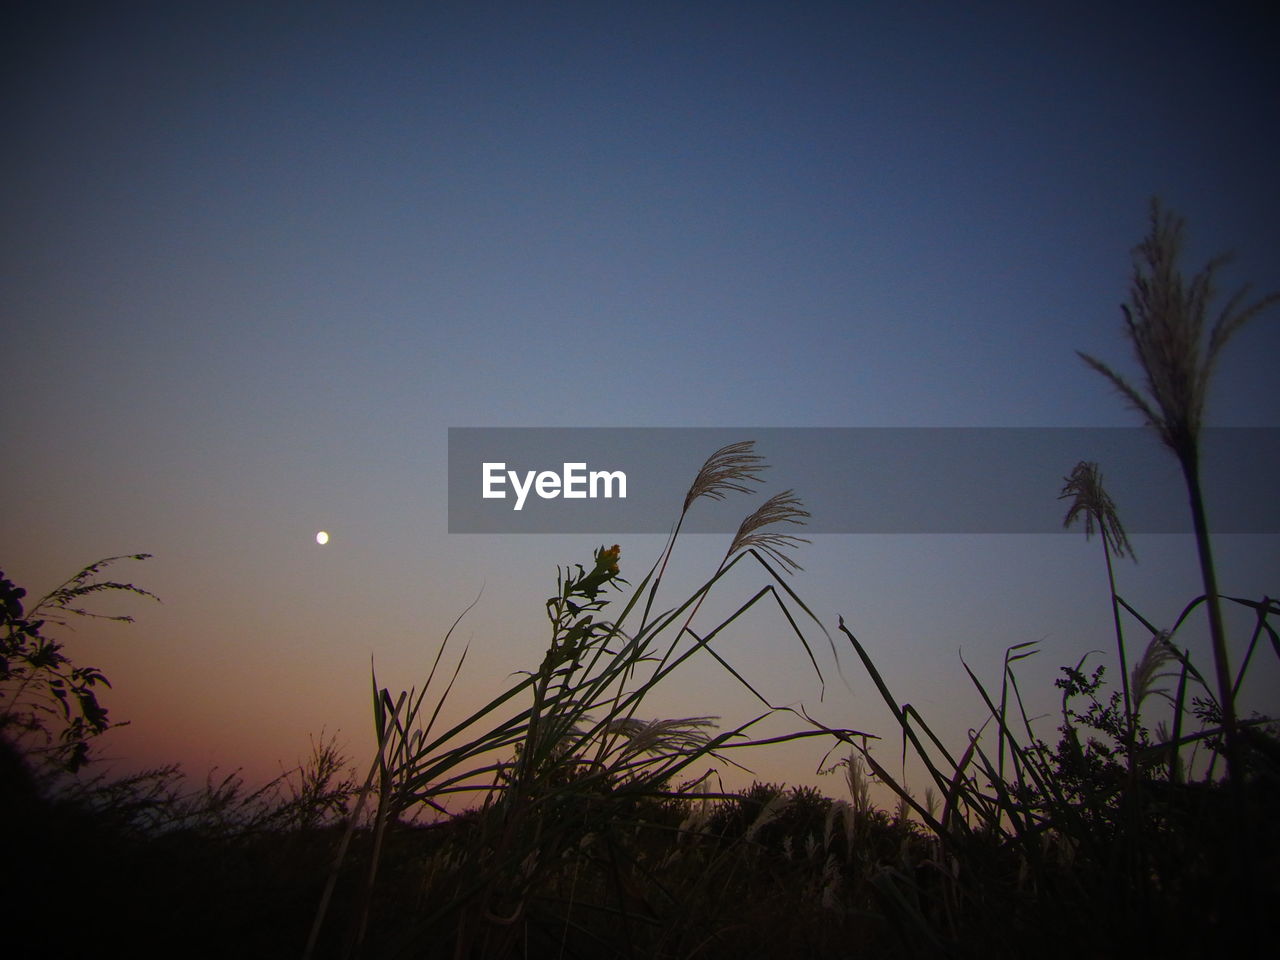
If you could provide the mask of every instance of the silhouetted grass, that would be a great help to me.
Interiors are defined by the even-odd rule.
[[[3,817],[9,876],[32,894],[6,941],[23,951],[80,956],[86,943],[139,955],[500,958],[505,957],[1002,957],[1213,953],[1276,932],[1272,914],[1257,908],[1279,894],[1280,741],[1266,718],[1239,719],[1241,799],[1231,800],[1211,761],[1227,748],[1222,704],[1177,637],[1205,597],[1195,598],[1168,629],[1158,629],[1119,594],[1110,552],[1122,544],[1118,514],[1084,464],[1067,484],[1068,520],[1082,513],[1103,529],[1120,668],[1128,667],[1123,617],[1148,638],[1119,690],[1108,690],[1105,666],[1081,661],[1061,671],[1062,708],[1054,738],[1046,739],[1026,713],[1015,669],[1035,644],[1009,647],[997,686],[963,664],[986,715],[957,754],[918,710],[892,691],[870,652],[842,620],[837,627],[891,712],[903,749],[917,756],[932,782],[920,800],[889,771],[866,731],[827,728],[792,709],[798,730],[757,741],[748,732],[761,718],[781,713],[718,648],[719,637],[758,602],[772,603],[817,671],[817,659],[799,624],[821,625],[769,562],[798,541],[764,532],[767,521],[798,522],[804,513],[789,492],[750,516],[711,577],[676,606],[659,612],[654,601],[679,528],[635,589],[619,597],[621,550],[598,548],[592,567],[564,568],[546,608],[551,637],[541,662],[459,723],[437,729],[466,653],[450,664],[450,630],[423,686],[395,695],[373,683],[378,752],[361,787],[331,740],[321,739],[297,770],[255,791],[231,774],[192,787],[175,767],[117,779],[69,774],[58,750],[28,753],[4,739]],[[693,765],[754,745],[815,736],[843,745],[848,797],[833,800],[811,789],[759,783],[737,794],[712,793]],[[709,656],[762,704],[759,716],[721,732],[709,716],[643,717],[646,695],[694,656]],[[12,584],[6,615],[9,692],[39,744],[59,742],[30,709],[30,691],[73,670],[62,648],[44,638],[45,660]],[[723,621],[695,627],[701,601],[744,559],[762,571],[766,582]],[[1224,597],[1252,611],[1256,622],[1230,693],[1234,699],[1260,649],[1280,653],[1276,601]],[[758,466],[746,444],[713,455],[693,489],[741,482],[743,465]],[[898,795],[893,814],[874,807],[869,788],[874,779]],[[1244,848],[1253,894],[1239,897],[1239,851]]]
[[[600,546],[590,564],[562,568],[545,608],[550,634],[542,659],[456,723],[441,720],[465,661],[448,630],[423,685],[394,694],[373,677],[371,699],[377,750],[362,781],[323,736],[297,770],[255,791],[231,774],[194,787],[173,766],[119,779],[86,774],[92,740],[111,725],[94,689],[107,678],[73,663],[46,626],[83,613],[78,601],[102,590],[150,595],[131,584],[96,579],[109,560],[89,566],[26,612],[22,590],[0,576],[0,806],[8,913],[3,945],[10,956],[77,956],[108,949],[132,956],[440,958],[944,958],[1215,956],[1275,941],[1280,880],[1280,740],[1269,717],[1238,717],[1237,703],[1252,664],[1268,650],[1280,657],[1280,603],[1219,595],[1198,483],[1198,432],[1212,363],[1233,332],[1272,299],[1245,307],[1234,297],[1212,328],[1204,361],[1198,351],[1216,261],[1184,289],[1174,266],[1180,225],[1154,208],[1125,319],[1146,377],[1147,397],[1091,357],[1180,458],[1188,484],[1206,587],[1167,628],[1155,625],[1121,595],[1113,559],[1132,552],[1097,465],[1081,461],[1066,479],[1067,518],[1102,534],[1120,685],[1088,654],[1060,671],[1061,707],[1051,732],[1028,715],[1016,668],[1037,646],[1019,642],[1006,650],[997,684],[961,661],[979,707],[978,721],[959,747],[889,685],[867,647],[841,618],[834,638],[784,579],[801,539],[783,531],[809,516],[790,490],[771,498],[745,519],[714,572],[667,610],[657,600],[686,515],[701,500],[748,492],[764,464],[749,441],[717,450],[694,479],[667,544],[634,589],[622,578],[622,548]],[[837,665],[852,652],[893,717],[888,756],[870,731],[824,727],[799,709],[775,707],[722,644],[740,617],[762,603],[775,612],[823,684],[811,634],[821,632]],[[697,769],[751,747],[813,737],[840,749],[848,796],[832,799],[812,789],[760,783],[734,794],[714,793]],[[723,729],[696,707],[683,717],[648,717],[649,694],[695,657],[709,657],[761,704],[755,717]],[[740,564],[762,581],[724,620],[697,623],[704,599]],[[1203,605],[1209,614],[1213,664],[1207,679],[1180,634]],[[1248,608],[1255,623],[1234,674],[1220,604]],[[919,798],[891,771],[912,755],[930,781]],[[785,714],[796,728],[780,737],[752,738],[753,726]],[[873,781],[897,797],[892,814],[872,804]]]

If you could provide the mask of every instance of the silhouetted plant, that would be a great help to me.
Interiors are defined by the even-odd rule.
[[[1062,723],[1059,729],[1061,737],[1052,758],[1054,778],[1065,799],[1078,805],[1082,814],[1092,817],[1110,815],[1128,772],[1127,762],[1122,762],[1130,747],[1148,746],[1147,731],[1133,721],[1133,715],[1123,702],[1118,691],[1106,697],[1102,690],[1106,667],[1099,665],[1088,676],[1082,671],[1083,661],[1076,667],[1063,667],[1055,685],[1062,690]],[[1082,698],[1088,701],[1082,708],[1075,703]],[[1083,744],[1081,736],[1082,729],[1085,733]]]
[[[1271,294],[1246,305],[1248,286],[1233,294],[1210,325],[1209,314],[1216,295],[1216,273],[1230,258],[1218,255],[1186,282],[1177,266],[1182,252],[1184,221],[1152,199],[1149,234],[1135,250],[1129,303],[1122,306],[1126,333],[1133,347],[1144,377],[1141,391],[1103,362],[1086,353],[1078,353],[1084,362],[1107,378],[1155,431],[1178,460],[1187,487],[1207,604],[1219,697],[1223,713],[1230,779],[1239,780],[1239,758],[1236,743],[1235,699],[1201,482],[1200,441],[1209,384],[1223,347],[1249,320],[1280,299],[1280,294]]]
[[[1135,557],[1114,504],[1104,488],[1098,464],[1081,460],[1066,479],[1059,499],[1071,499],[1071,504],[1064,518],[1064,528],[1083,518],[1086,538],[1091,537],[1096,530],[1100,533],[1106,565],[1121,677],[1126,727],[1122,739],[1132,767],[1132,745],[1135,708],[1130,691],[1127,659],[1112,557]]]
[[[74,773],[89,761],[91,741],[111,727],[107,709],[97,700],[96,686],[111,686],[104,675],[95,667],[75,666],[60,642],[47,635],[50,626],[66,626],[70,618],[80,617],[132,622],[132,616],[95,614],[79,605],[86,599],[101,593],[124,592],[157,599],[152,593],[133,584],[95,578],[104,568],[121,559],[147,560],[147,553],[122,557],[110,557],[88,565],[24,611],[25,590],[0,575],[0,729],[1,736],[20,748],[31,761]]]
[[[763,599],[774,600],[816,671],[818,663],[798,623],[796,610],[822,626],[769,561],[796,569],[783,552],[801,540],[765,529],[774,523],[801,523],[808,515],[790,491],[771,498],[744,522],[712,576],[675,608],[655,614],[654,603],[680,524],[649,571],[613,617],[603,615],[619,585],[619,546],[597,549],[590,570],[580,565],[558,571],[556,594],[545,603],[552,634],[540,665],[447,731],[435,727],[463,660],[443,688],[434,681],[450,636],[444,641],[424,685],[396,696],[374,684],[375,727],[380,751],[367,781],[378,810],[351,946],[356,950],[375,925],[377,864],[390,829],[407,811],[425,806],[449,816],[445,801],[456,793],[484,798],[472,828],[460,835],[448,881],[409,937],[417,945],[442,935],[452,939],[458,955],[503,956],[546,927],[576,926],[595,911],[614,911],[624,929],[640,930],[660,904],[635,893],[651,870],[637,841],[644,803],[669,794],[676,779],[697,762],[758,743],[745,737],[751,726],[778,711],[718,650],[717,636]],[[716,732],[708,716],[642,720],[637,714],[654,688],[699,653],[710,656],[762,703],[764,713],[730,729]],[[698,500],[746,491],[763,464],[748,442],[723,448],[708,458],[688,491],[680,517]],[[771,581],[709,631],[695,630],[692,623],[704,598],[736,565],[750,557],[768,573]],[[336,867],[317,913],[308,952],[314,951],[339,873]],[[771,743],[807,736],[864,736],[854,731],[805,730],[765,741]],[[617,939],[617,924],[603,934]]]

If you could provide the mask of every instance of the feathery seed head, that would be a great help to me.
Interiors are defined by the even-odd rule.
[[[1120,557],[1128,556],[1136,558],[1124,530],[1113,502],[1103,487],[1101,474],[1097,463],[1089,461],[1079,461],[1069,476],[1064,478],[1065,484],[1058,499],[1071,499],[1071,504],[1064,518],[1064,527],[1070,527],[1075,520],[1083,514],[1086,538],[1091,537],[1095,531],[1095,524],[1110,548]]]
[[[798,563],[780,551],[810,541],[793,535],[761,532],[764,527],[781,522],[803,525],[810,514],[790,489],[769,498],[760,508],[743,520],[726,556],[731,556],[739,551],[754,547],[772,556],[790,572],[802,569]]]
[[[695,500],[703,496],[722,501],[730,491],[745,493],[752,492],[744,481],[764,482],[756,475],[766,467],[763,457],[753,453],[754,441],[741,441],[721,448],[710,456],[703,465],[688,492],[682,509],[686,512]]]
[[[1168,632],[1162,631],[1153,635],[1142,656],[1132,670],[1131,686],[1133,693],[1133,709],[1136,714],[1145,698],[1154,693],[1169,698],[1168,692],[1155,686],[1161,680],[1176,677],[1179,672],[1165,668],[1179,662],[1178,656],[1169,640]]]
[[[1195,461],[1209,380],[1222,348],[1245,323],[1280,299],[1280,294],[1271,294],[1246,306],[1243,302],[1249,291],[1246,286],[1232,296],[1213,322],[1201,352],[1211,302],[1216,296],[1215,274],[1230,258],[1222,255],[1213,259],[1187,283],[1178,268],[1184,221],[1152,199],[1149,234],[1134,251],[1134,268],[1130,288],[1130,302],[1122,307],[1126,332],[1144,375],[1145,396],[1102,361],[1083,353],[1077,353],[1087,365],[1104,376],[1158,433],[1164,443],[1186,464]]]

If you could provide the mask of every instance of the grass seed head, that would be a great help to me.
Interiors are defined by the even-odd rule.
[[[788,523],[803,525],[810,516],[792,490],[786,490],[769,498],[760,508],[743,520],[728,552],[728,556],[753,547],[770,555],[791,572],[802,569],[798,563],[781,551],[809,541],[797,536],[772,532],[762,532],[763,528],[778,523]]]
[[[1067,478],[1058,499],[1071,499],[1071,504],[1063,522],[1064,527],[1070,527],[1074,521],[1083,515],[1086,537],[1091,537],[1097,528],[1113,552],[1120,557],[1128,556],[1136,558],[1124,530],[1113,502],[1102,485],[1102,476],[1097,463],[1080,460]]]
[[[1087,365],[1104,376],[1157,433],[1183,463],[1195,461],[1209,381],[1222,349],[1235,333],[1256,315],[1280,300],[1276,292],[1247,305],[1248,286],[1237,291],[1220,311],[1205,336],[1211,302],[1217,297],[1216,272],[1231,259],[1224,255],[1213,258],[1188,283],[1177,266],[1182,253],[1184,220],[1151,200],[1149,233],[1134,251],[1129,303],[1122,306],[1126,334],[1143,374],[1145,395],[1103,362],[1085,353],[1078,354]]]
[[[717,500],[723,500],[729,492],[751,493],[751,488],[746,485],[746,481],[763,482],[756,474],[766,468],[764,458],[753,452],[754,441],[741,441],[721,448],[711,455],[704,463],[688,492],[682,509],[686,512],[695,500],[703,496]]]

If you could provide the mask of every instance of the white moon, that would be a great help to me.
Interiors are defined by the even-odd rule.
[[[325,531],[321,530],[316,535],[316,542],[321,545],[327,544],[329,540],[329,534]]]

